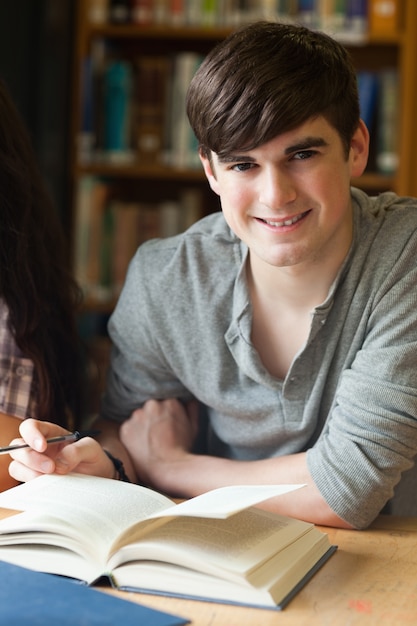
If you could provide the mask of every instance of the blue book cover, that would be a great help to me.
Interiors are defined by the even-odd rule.
[[[0,561],[0,591],[1,623],[16,626],[44,626],[49,623],[65,626],[177,626],[189,623],[190,620],[163,612],[101,592],[69,579],[38,572]]]
[[[359,71],[357,76],[359,100],[360,104],[360,115],[370,132],[373,130],[377,103],[378,85],[378,77],[375,72],[365,71]]]
[[[114,61],[109,64],[105,73],[104,80],[104,109],[105,113],[104,134],[104,147],[110,157],[130,157],[132,152],[132,75],[132,69],[129,62],[119,61]]]

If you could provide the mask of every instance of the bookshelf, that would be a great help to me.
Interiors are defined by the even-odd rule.
[[[175,122],[167,123],[169,91],[177,61],[185,53],[189,53],[185,63],[190,70],[220,40],[242,23],[262,18],[302,20],[325,30],[337,29],[337,36],[349,49],[359,72],[369,72],[379,76],[387,70],[394,72],[397,86],[391,112],[396,117],[390,139],[395,158],[386,160],[388,171],[382,171],[377,166],[379,116],[371,130],[371,157],[367,170],[361,178],[351,182],[372,193],[391,189],[402,195],[417,195],[417,158],[414,146],[417,139],[415,61],[417,57],[417,2],[413,0],[363,0],[352,3],[366,9],[347,24],[346,15],[341,26],[341,15],[321,15],[320,8],[331,4],[328,0],[312,2],[313,13],[301,15],[296,8],[302,4],[291,0],[291,14],[279,15],[273,7],[283,3],[267,1],[241,3],[231,0],[181,2],[170,0],[137,0],[126,2],[119,0],[77,0],[73,72],[73,95],[71,109],[71,171],[73,216],[72,249],[77,257],[82,237],[91,257],[93,249],[80,224],[80,189],[86,181],[103,183],[108,187],[97,213],[104,215],[106,205],[113,201],[111,231],[117,220],[118,206],[136,205],[162,215],[166,214],[160,205],[175,204],[180,211],[185,196],[192,204],[187,223],[219,208],[218,200],[210,190],[199,164],[166,149],[173,126],[180,125],[181,112],[175,111]],[[119,84],[128,81],[130,90],[124,111],[130,111],[133,121],[130,125],[127,145],[123,147],[98,145],[103,139],[102,116],[105,109],[104,99],[95,107],[93,98],[86,108],[86,95],[92,87],[104,84],[103,71],[111,62],[131,65],[119,66]],[[166,88],[163,108],[155,101],[149,103],[144,115],[158,114],[158,119],[149,122],[156,132],[140,143],[136,131],[139,125],[142,90],[138,80],[139,59],[145,64],[156,60],[166,60],[158,86],[159,91]],[[108,275],[106,288],[93,289],[87,284],[85,306],[88,312],[103,316],[111,312],[118,294]],[[107,245],[107,261],[101,261],[107,273],[111,272],[112,243]],[[158,229],[145,230],[141,221],[142,237],[158,235]],[[196,12],[202,5],[212,10],[203,17]],[[152,14],[152,6],[165,9],[163,16]],[[186,6],[194,8],[193,16],[185,15]],[[215,7],[222,6],[225,13],[219,15]],[[235,9],[245,4],[247,12]],[[137,10],[134,22],[130,8]],[[94,204],[87,196],[83,204]],[[100,66],[99,79],[94,71]],[[379,92],[376,103],[382,99]],[[124,253],[131,254],[132,247]]]

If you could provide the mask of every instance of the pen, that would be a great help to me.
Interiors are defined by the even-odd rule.
[[[83,431],[76,431],[72,433],[65,435],[53,437],[46,440],[48,445],[50,444],[67,441],[77,441],[82,438],[90,436],[91,437],[99,434],[101,432],[97,430],[87,430]],[[0,448],[0,455],[3,454],[9,453],[10,451],[30,447],[28,444],[18,444]]]

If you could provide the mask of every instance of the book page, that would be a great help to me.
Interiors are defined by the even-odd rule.
[[[109,563],[112,570],[125,561],[153,560],[172,563],[209,574],[219,575],[230,580],[237,580],[248,575],[275,554],[281,551],[300,537],[314,529],[312,524],[290,518],[252,507],[226,519],[213,519],[189,517],[173,517],[164,524],[151,530],[133,544],[134,537],[130,537],[131,543],[126,545],[113,555]]]
[[[4,492],[0,494],[0,507],[29,512],[26,530],[31,529],[41,530],[43,517],[47,525],[45,529],[50,533],[59,531],[87,545],[93,542],[97,554],[106,555],[109,546],[124,529],[147,518],[151,513],[170,507],[173,503],[170,499],[152,490],[128,483],[84,475],[72,474],[64,476],[54,475],[45,475]],[[10,532],[18,527],[22,533],[26,516],[17,515],[0,521],[0,533]]]
[[[213,490],[164,510],[163,512],[157,512],[151,515],[150,518],[166,516],[192,516],[210,518],[224,519],[240,511],[269,499],[295,490],[304,487],[304,484],[285,484],[283,485],[253,485],[231,486],[224,487]]]

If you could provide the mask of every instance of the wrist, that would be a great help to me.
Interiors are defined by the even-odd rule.
[[[106,455],[112,463],[114,470],[112,478],[116,480],[121,480],[121,481],[130,483],[131,481],[126,473],[124,466],[122,461],[116,457],[113,456],[109,451],[104,449]]]
[[[153,487],[164,493],[173,494],[179,497],[191,497],[196,494],[193,491],[193,461],[196,455],[187,452],[173,459],[160,461],[147,467],[148,477]]]

